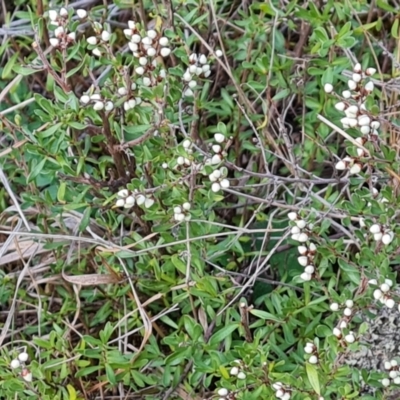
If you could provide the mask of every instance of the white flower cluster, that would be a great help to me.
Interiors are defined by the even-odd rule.
[[[373,295],[374,299],[380,301],[380,303],[391,309],[395,307],[395,302],[393,298],[391,297],[390,292],[392,288],[394,282],[390,279],[385,279],[384,283],[381,284],[378,288],[374,290]],[[378,283],[375,279],[369,280],[369,284],[374,285],[374,286],[379,284]],[[399,312],[400,310],[400,303],[398,306]]]
[[[370,227],[369,231],[373,234],[374,241],[380,241],[385,245],[387,245],[391,243],[394,238],[394,232],[389,229],[385,229],[382,225],[378,224],[374,224]]]
[[[207,58],[205,54],[200,54],[192,53],[189,57],[189,66],[183,75],[183,80],[186,82],[187,86],[183,94],[187,97],[191,97],[194,95],[193,90],[197,85],[197,82],[194,77],[205,78],[210,76],[211,72],[211,68]]]
[[[30,382],[32,381],[32,373],[26,367],[26,361],[27,363],[29,357],[27,353],[25,352],[20,352],[22,353],[18,354],[17,358],[12,360],[10,363],[10,368],[15,369],[22,368],[21,372],[21,376],[25,381]]]
[[[175,221],[179,222],[188,221],[191,219],[191,214],[190,216],[189,212],[191,208],[191,204],[188,202],[186,202],[181,205],[183,206],[175,206],[174,209],[174,217]]]
[[[65,48],[76,40],[76,32],[68,32],[67,23],[69,15],[67,8],[62,7],[59,11],[55,10],[49,10],[48,17],[50,21],[50,25],[57,27],[54,30],[54,37],[49,39],[50,43],[53,47],[61,47]],[[82,11],[87,11],[83,10],[79,10]]]
[[[231,376],[235,376],[239,379],[242,380],[246,379],[246,375],[245,372],[243,372],[241,368],[242,364],[242,361],[240,360],[235,360],[234,362],[237,364],[239,364],[239,367],[235,366],[231,368],[230,373]]]
[[[123,105],[124,109],[126,112],[134,108],[142,103],[142,101],[141,97],[132,97],[126,100],[125,100]],[[128,94],[128,90],[123,86],[122,86],[117,89],[118,96],[127,96]],[[130,86],[131,91],[133,91],[137,89],[137,84],[133,81]],[[144,77],[146,78],[143,78],[142,83],[146,86],[148,78]]]
[[[382,379],[382,385],[386,387],[390,386],[392,380],[394,384],[399,385],[400,385],[400,373],[398,364],[397,360],[393,359],[391,361],[387,361],[384,363],[384,367],[387,372],[388,370],[389,377],[387,378]]]
[[[89,95],[90,94],[85,94],[80,97],[80,102],[84,105],[92,104],[95,111],[99,111],[103,110],[108,111],[112,111],[114,107],[114,103],[111,101],[107,101],[102,98],[101,94],[97,93],[96,93]]]
[[[299,254],[298,261],[301,266],[305,267],[304,272],[299,276],[305,281],[311,281],[312,277],[315,272],[315,268],[313,260],[316,253],[316,247],[314,243],[310,243],[308,247],[302,245],[298,247]]]
[[[136,191],[132,192],[126,189],[122,189],[117,194],[118,198],[115,204],[116,207],[130,208],[136,204],[140,206],[144,205],[145,208],[150,208],[154,203],[154,199],[151,197],[140,193]]]
[[[305,353],[309,355],[310,355],[308,362],[311,364],[317,364],[318,362],[318,356],[317,349],[314,343],[310,342],[308,342],[304,348]]]
[[[291,394],[289,390],[286,388],[284,386],[281,382],[277,382],[273,384],[272,383],[272,388],[276,391],[275,394],[276,398],[278,398],[284,400],[288,400],[291,398]]]
[[[339,322],[338,326],[333,328],[333,335],[339,339],[343,339],[348,344],[354,343],[356,339],[354,332],[350,331],[346,334],[342,331],[348,328],[348,323],[351,319],[354,313],[353,306],[354,308],[354,301],[348,298],[345,302],[345,306],[343,310],[343,318]],[[330,304],[331,311],[339,311],[340,307],[338,303],[334,302]]]
[[[209,176],[210,182],[212,182],[211,189],[214,193],[216,193],[223,189],[229,188],[230,184],[229,180],[228,179],[223,176],[225,176],[227,171],[225,167],[221,167],[220,169],[217,169],[212,172]]]
[[[288,215],[289,220],[295,222],[295,227],[294,225],[291,229],[291,234],[292,234],[291,238],[296,241],[302,242],[306,242],[309,238],[307,233],[302,231],[302,230],[306,228],[307,224],[305,220],[301,219],[296,212],[290,212]]]
[[[354,307],[354,303],[353,300],[349,299],[345,301],[345,307],[343,312],[344,316],[348,317],[352,316],[353,312],[352,308]],[[339,304],[334,302],[330,305],[330,309],[335,312],[339,310]]]
[[[372,76],[377,71],[373,68],[368,68],[364,71],[359,63],[354,66],[352,79],[347,80],[349,89],[342,92],[342,97],[341,101],[335,104],[335,108],[339,111],[344,112],[345,116],[341,120],[344,129],[353,128],[358,128],[364,136],[356,138],[356,141],[362,146],[373,137],[377,137],[380,126],[380,122],[376,120],[368,111],[365,104],[367,96],[374,90],[374,85],[372,81],[365,82],[365,78]],[[360,159],[347,156],[335,164],[336,170],[349,170],[350,174],[359,174],[364,166]],[[333,87],[331,84],[327,84],[323,87],[326,93],[333,93]],[[357,147],[357,153],[358,157],[363,157],[366,155],[364,151],[361,147]]]

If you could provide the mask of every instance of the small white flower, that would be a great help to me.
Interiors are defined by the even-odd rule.
[[[64,29],[61,25],[60,27],[58,27],[54,30],[54,34],[57,38],[61,37],[64,33]]]
[[[203,54],[201,54],[198,59],[199,63],[202,64],[206,64],[207,62],[207,57]]]
[[[347,164],[342,160],[341,160],[335,164],[335,168],[338,170],[345,170],[347,168]]]
[[[29,357],[28,354],[29,353],[23,352],[19,354],[18,357],[19,361],[24,363],[25,362],[27,361]]]
[[[354,73],[352,76],[353,81],[357,83],[359,83],[362,79],[362,75],[358,73]]]
[[[211,189],[214,193],[216,193],[220,191],[221,187],[219,183],[217,182],[216,182],[212,184]]]
[[[347,90],[346,90],[342,92],[342,96],[346,99],[352,98],[351,97],[351,92]]]
[[[134,43],[130,42],[128,44],[129,49],[134,53],[138,51],[138,45]]]
[[[381,226],[378,224],[373,224],[370,228],[370,232],[374,234],[377,233],[381,232]]]
[[[393,286],[393,281],[390,279],[385,279],[385,283],[391,287]]]
[[[337,303],[331,303],[330,305],[330,309],[335,312],[336,311],[340,310],[339,309],[339,304]]]
[[[160,53],[162,57],[166,57],[170,55],[171,51],[171,49],[167,47],[165,47],[161,49],[160,52]]]
[[[78,9],[76,10],[77,16],[81,19],[83,19],[87,17],[87,13],[86,10],[82,9]]]
[[[308,354],[312,354],[314,350],[314,346],[310,344],[310,346],[308,343],[304,349],[305,353]]]
[[[123,32],[125,35],[125,36],[129,38],[130,37],[132,37],[133,33],[131,29],[124,29]]]
[[[157,36],[157,32],[154,30],[152,29],[147,31],[147,36],[151,39],[155,39]]]
[[[316,364],[318,363],[318,359],[316,355],[311,355],[313,356],[310,356],[309,360],[308,360],[310,364]]]
[[[199,76],[200,75],[203,73],[203,69],[199,67],[196,67],[196,71],[195,74]]]
[[[20,366],[21,365],[19,360],[17,359],[13,359],[10,364],[10,367],[13,369],[19,368]]]
[[[385,361],[384,363],[384,367],[386,370],[390,370],[392,367],[392,366],[390,361]]]
[[[335,327],[334,329],[333,327],[333,332],[334,336],[338,337],[339,339],[342,335],[342,334],[341,330]]]
[[[59,39],[55,38],[50,38],[49,40],[51,45],[54,47],[58,47],[60,43]]]
[[[324,89],[325,93],[329,93],[328,94],[333,92],[333,85],[329,83],[327,83],[324,85]]]
[[[296,217],[298,217],[296,212],[289,212],[288,215],[289,220],[294,221],[298,218]]]
[[[349,334],[345,336],[345,340],[347,343],[351,343],[350,344],[355,342],[355,338],[353,334],[351,333],[349,333]]]
[[[219,396],[226,397],[228,395],[229,391],[225,388],[222,388],[218,390],[217,393]]]
[[[370,126],[364,125],[365,126],[361,126],[360,129],[361,133],[365,135],[369,134],[370,132]]]
[[[373,236],[373,237],[375,241],[380,241],[382,239],[383,235],[383,233],[379,232],[380,233],[375,233]]]
[[[88,104],[90,100],[90,97],[87,95],[82,95],[80,99],[80,101],[84,104]]]
[[[389,233],[385,233],[382,237],[382,243],[386,245],[390,244],[392,241],[394,237],[394,236],[393,232],[387,232]]]
[[[180,156],[177,158],[177,164],[180,165],[184,165],[185,159],[184,161],[184,157]]]
[[[291,236],[292,240],[298,241],[300,234],[301,233],[295,233],[297,234],[292,234]]]
[[[86,39],[86,40],[88,44],[92,45],[96,45],[97,43],[97,38],[95,36],[91,36]]]
[[[220,182],[221,187],[225,189],[228,188],[229,188],[230,184],[229,180],[227,179],[222,179]]]
[[[114,106],[113,102],[112,101],[108,101],[105,103],[105,107],[104,107],[106,111],[110,111],[113,110]]]
[[[192,76],[188,70],[183,76],[183,80],[188,82],[192,80]]]
[[[352,80],[349,80],[348,82],[348,86],[350,90],[355,90],[357,87],[357,83]]]
[[[341,321],[339,326],[341,330],[342,329],[346,329],[347,327],[347,322],[343,320],[344,321]]]
[[[299,227],[295,226],[293,226],[290,231],[292,235],[293,234],[299,234],[301,232]]]
[[[376,69],[374,68],[370,68],[372,67],[368,68],[367,68],[365,72],[367,74],[365,75],[371,76],[375,74],[376,73]]]
[[[185,215],[181,213],[179,214],[174,214],[174,217],[177,222],[183,222],[185,219]]]
[[[398,377],[394,378],[394,384],[399,385],[400,383],[400,376],[396,376]]]
[[[102,40],[106,42],[109,41],[110,37],[111,36],[109,32],[105,30],[103,30],[101,34],[101,36]]]
[[[194,88],[197,86],[197,82],[195,80],[191,80],[188,84],[189,88],[193,89]]]
[[[299,242],[306,242],[308,240],[308,236],[307,234],[303,232],[304,233],[300,233],[298,239]]]
[[[197,68],[197,66],[195,65],[191,65],[190,67],[189,65],[188,72],[190,72],[192,74],[196,74]]]
[[[136,106],[137,102],[135,99],[131,99],[129,100],[128,101],[129,109],[133,109]]]
[[[66,8],[62,7],[59,12],[60,16],[64,17],[68,16],[68,10]]]
[[[143,85],[147,87],[148,87],[151,85],[151,81],[150,78],[146,77],[144,77],[142,81]]]
[[[389,309],[390,309],[394,308],[395,304],[395,301],[393,299],[389,298],[390,299],[386,299],[385,304]]]
[[[215,154],[211,159],[211,164],[214,165],[219,164],[222,160],[221,156],[219,154]]]
[[[301,266],[306,267],[308,264],[308,257],[306,256],[301,256],[297,258],[298,262]]]
[[[192,143],[191,142],[189,139],[185,139],[182,143],[182,146],[186,149],[190,148]]]
[[[376,130],[380,128],[380,122],[378,121],[372,121],[370,125],[372,129],[376,129]]]
[[[57,20],[58,16],[58,12],[55,10],[49,10],[49,18],[52,22],[53,21]]]
[[[237,367],[232,367],[230,371],[230,375],[234,375],[232,376],[238,375],[239,371],[239,368]]]
[[[222,50],[218,49],[215,51],[216,58],[217,57],[219,58],[223,56],[223,54]]]
[[[159,40],[159,44],[162,46],[167,46],[169,43],[169,41],[167,37],[161,37]]]
[[[115,202],[116,207],[123,207],[125,204],[125,200],[123,199],[117,199],[116,204]]]
[[[310,281],[312,279],[312,275],[305,272],[301,274],[300,277],[302,280],[306,281]]]
[[[144,206],[145,204],[145,208],[150,208],[154,203],[155,202],[153,198],[149,197],[147,198],[146,198],[145,202]]]
[[[141,66],[135,68],[135,72],[139,75],[143,75],[145,71],[143,67]]]
[[[184,91],[184,96],[187,97],[193,97],[194,94],[193,91],[189,88]]]
[[[367,125],[367,126],[371,123],[371,119],[367,116],[366,115],[362,115],[358,117],[358,124],[361,126]]]
[[[353,68],[353,72],[357,73],[361,73],[362,72],[362,68],[360,63],[356,63],[354,67]]]
[[[386,293],[390,291],[390,287],[387,283],[383,283],[380,287],[381,291],[385,293]]]
[[[156,49],[152,48],[154,47],[149,47],[151,48],[147,49],[147,55],[150,57],[152,57],[156,55]]]
[[[23,371],[22,369],[21,375],[24,380],[28,382],[31,382],[33,377],[31,372],[28,371],[30,370],[25,369]]]
[[[214,153],[220,153],[221,151],[222,150],[220,145],[216,144],[214,145],[212,145],[212,149]]]
[[[75,32],[72,32],[68,33],[67,37],[71,40],[74,41],[76,40],[76,34]]]
[[[246,375],[245,373],[241,371],[241,372],[238,373],[237,378],[241,380],[242,380],[246,379]]]
[[[117,91],[120,96],[125,96],[127,93],[127,89],[124,87],[119,87]]]
[[[101,101],[96,101],[93,106],[93,109],[97,111],[99,111],[103,109],[104,107],[104,103]]]
[[[307,224],[305,220],[298,220],[297,219],[296,224],[300,229],[304,229],[305,228]]]
[[[390,386],[390,379],[386,378],[383,378],[381,382],[383,386],[387,387]]]
[[[351,308],[346,307],[344,310],[343,314],[346,316],[350,316],[352,315],[352,311]]]
[[[372,83],[371,81],[367,83],[364,88],[365,88],[366,91],[371,92],[374,90],[374,86],[373,81]]]
[[[184,204],[183,202],[182,208],[187,211],[189,211],[191,208],[191,204],[189,202],[185,202]]]
[[[396,367],[398,364],[398,362],[397,361],[393,359],[393,360],[390,361],[390,363],[392,367]]]
[[[377,283],[378,283],[376,279],[371,279],[367,282],[371,285],[377,285]]]
[[[128,208],[134,205],[135,203],[135,198],[132,196],[128,196],[125,200],[125,207]]]
[[[344,111],[346,107],[346,104],[343,102],[339,102],[335,104],[335,108],[339,111]]]
[[[315,272],[315,269],[313,265],[308,265],[307,267],[306,265],[304,272],[305,272],[311,275]]]
[[[309,246],[309,250],[313,252],[315,252],[317,249],[316,245],[314,243],[310,243]],[[311,224],[309,224],[309,229],[312,229]]]
[[[136,22],[132,20],[130,20],[129,19],[128,24],[129,29],[134,30],[136,29]]]
[[[353,300],[349,299],[345,302],[346,307],[351,308],[355,305],[354,304]]]
[[[130,39],[132,43],[137,44],[139,44],[140,43],[142,39],[140,35],[138,34],[134,34],[130,37],[132,38]]]
[[[383,295],[381,290],[380,289],[376,289],[373,293],[373,297],[377,300],[379,300],[382,296]]]
[[[101,57],[102,53],[101,55],[101,52],[99,48],[95,48],[92,50],[92,54],[98,57]]]

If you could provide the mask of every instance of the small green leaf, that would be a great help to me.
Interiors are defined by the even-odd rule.
[[[272,314],[268,312],[261,310],[254,309],[250,310],[250,313],[256,316],[261,319],[265,320],[269,320],[280,323],[284,323],[284,321],[278,318]]]
[[[306,364],[306,369],[308,378],[311,385],[315,392],[319,395],[321,394],[319,379],[318,374],[316,367],[308,362]]]
[[[235,323],[226,326],[211,336],[210,341],[209,340],[210,345],[214,345],[219,343],[223,341],[228,336],[233,332],[239,327],[239,323]]]

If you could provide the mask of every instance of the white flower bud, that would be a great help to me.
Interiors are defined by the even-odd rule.
[[[390,244],[392,241],[394,237],[394,236],[393,232],[387,232],[389,233],[385,233],[382,237],[382,243],[386,245]]]
[[[346,329],[347,327],[347,322],[343,320],[344,321],[341,321],[339,326],[341,330],[342,329]]]
[[[349,334],[345,336],[345,340],[347,343],[351,343],[350,344],[355,342],[355,338],[353,334],[351,333],[349,333]]]
[[[77,16],[81,19],[83,19],[87,17],[87,13],[86,10],[82,9],[78,9],[76,10]]]
[[[135,72],[139,75],[143,75],[145,71],[143,67],[142,66],[138,66],[140,67],[135,68]]]
[[[296,217],[298,217],[296,212],[289,212],[288,215],[289,220],[294,221],[298,218]]]
[[[371,279],[367,282],[371,285],[377,285],[377,283],[378,283],[376,279]]]
[[[331,304],[330,305],[330,309],[335,312],[336,311],[340,310],[339,309],[339,304],[337,303],[333,303]]]
[[[18,357],[19,361],[24,363],[25,362],[27,361],[29,357],[27,353],[25,352],[23,352],[19,354]]]
[[[134,30],[136,29],[136,22],[132,20],[130,20],[129,19],[128,24],[129,29]]]
[[[311,355],[313,356],[310,356],[309,360],[308,360],[310,364],[316,364],[318,363],[318,359],[316,355]]]
[[[154,57],[156,54],[156,49],[152,48],[154,47],[149,47],[151,48],[147,49],[147,55],[150,57]]]
[[[55,10],[49,10],[49,18],[52,22],[53,21],[57,20],[58,16],[58,12]]]
[[[246,375],[245,373],[241,371],[241,372],[238,373],[237,378],[241,380],[242,380],[246,379]]]
[[[313,252],[315,252],[317,249],[316,245],[314,243],[310,243],[309,246],[309,250]],[[312,224],[309,224],[309,229],[312,229],[310,225]]]
[[[375,74],[376,73],[376,69],[374,68],[367,68],[365,72],[367,74],[365,75],[371,76]]]
[[[128,99],[129,109],[133,109],[136,105],[137,103],[135,99],[130,99],[129,101]]]
[[[118,197],[125,198],[129,196],[129,191],[127,189],[123,189],[121,190],[117,193]]]
[[[127,93],[127,89],[124,87],[119,87],[117,91],[120,96],[125,96]]]
[[[182,208],[187,211],[189,211],[191,208],[191,204],[189,202],[185,202],[184,204],[183,202]]]
[[[221,151],[222,150],[220,145],[216,144],[214,145],[212,145],[212,149],[214,152],[215,153],[220,153]]]
[[[23,379],[27,382],[31,382],[33,377],[31,372],[28,371],[30,370],[25,369],[23,371],[22,369],[21,375]]]
[[[301,256],[297,258],[298,262],[301,266],[306,267],[308,264],[308,257],[306,256]]]
[[[181,213],[180,214],[176,214],[174,215],[174,219],[178,222],[183,222],[185,219],[185,215]]]
[[[148,87],[151,85],[151,81],[150,78],[146,77],[144,77],[142,81],[143,85],[147,87]]]
[[[236,374],[237,376],[239,372],[239,368],[237,367],[232,367],[230,371],[230,375],[235,376]]]
[[[374,90],[374,85],[372,81],[371,81],[367,83],[364,88],[365,88],[366,91],[371,92]]]
[[[189,88],[185,90],[184,95],[186,97],[193,97],[194,95],[193,91]]]
[[[145,202],[144,206],[145,204],[145,208],[150,208],[154,203],[155,202],[153,198],[149,197],[147,198],[146,198]]]
[[[339,102],[335,104],[335,108],[339,111],[344,111],[346,107],[346,104],[343,102]]]
[[[300,229],[304,229],[305,228],[307,224],[305,220],[298,220],[297,219],[296,224]]]
[[[99,48],[95,48],[92,50],[92,54],[98,57],[101,57],[102,53],[101,55],[101,52]]]
[[[165,47],[161,49],[160,52],[160,53],[162,57],[166,57],[170,55],[171,51],[171,49],[167,47]]]
[[[366,126],[361,126],[360,129],[361,133],[365,135],[366,135],[370,133],[370,126],[364,125]]]
[[[335,168],[338,170],[345,170],[347,167],[346,163],[342,160],[341,160],[335,164]]]
[[[19,368],[20,366],[21,365],[19,360],[17,359],[13,359],[10,364],[10,367],[13,369]]]
[[[304,233],[300,233],[298,239],[299,242],[306,242],[308,240],[308,236],[307,234],[303,232]]]
[[[155,39],[157,36],[157,32],[154,30],[152,29],[147,31],[147,36],[151,39]]]
[[[389,309],[390,309],[394,308],[395,304],[395,301],[393,299],[389,298],[390,299],[386,299],[385,304]]]
[[[377,233],[381,232],[381,226],[378,224],[373,224],[370,228],[370,232],[374,234]]]
[[[313,265],[308,265],[307,267],[306,265],[304,272],[305,272],[311,275],[315,272],[315,269]]]
[[[324,85],[324,89],[325,93],[329,93],[328,94],[333,92],[333,85],[329,83],[327,83]]]
[[[300,277],[302,280],[306,281],[310,281],[312,279],[312,275],[305,272],[301,274]]]
[[[143,66],[144,66],[146,65],[148,61],[146,57],[140,57],[139,60],[139,64]]]
[[[390,363],[392,367],[396,367],[398,364],[398,362],[397,361],[393,359],[393,360],[390,361]]]
[[[189,72],[188,70],[183,76],[183,80],[188,82],[192,80],[192,76]]]
[[[50,44],[54,47],[58,47],[60,43],[59,39],[55,38],[50,38],[49,40]]]
[[[344,310],[343,314],[346,316],[350,316],[352,315],[352,311],[351,308],[346,307]]]
[[[390,291],[390,287],[387,283],[383,283],[380,287],[381,291],[385,293],[386,293]]]
[[[369,125],[371,121],[371,119],[366,115],[362,115],[358,117],[358,123],[360,126]]]
[[[314,350],[314,347],[312,346],[308,346],[308,343],[304,349],[305,353],[308,354],[312,354]]]
[[[115,204],[117,208],[118,207],[123,207],[125,204],[125,200],[123,199],[118,199]]]
[[[230,183],[228,179],[222,179],[220,182],[221,187],[224,189],[228,188],[230,185]]]
[[[64,33],[64,29],[61,25],[60,27],[58,27],[54,30],[54,34],[57,38],[61,37]]]
[[[125,200],[125,207],[128,208],[134,205],[135,203],[135,198],[132,196],[128,196]]]
[[[207,57],[203,54],[201,54],[198,59],[199,63],[202,64],[206,64],[207,62]]]
[[[333,327],[333,332],[334,336],[338,337],[339,339],[342,335],[341,330],[335,327],[334,329]]]
[[[400,383],[400,376],[396,376],[398,377],[394,378],[394,384],[399,385]]]
[[[354,73],[352,76],[353,81],[357,83],[359,83],[362,79],[362,75],[358,73]]]
[[[217,182],[216,182],[212,184],[211,189],[214,193],[216,193],[220,191],[221,189],[221,187],[219,183]]]
[[[380,231],[379,233],[374,234],[373,237],[375,241],[380,241],[382,239],[383,235]]]
[[[346,90],[342,92],[342,96],[346,99],[352,98],[351,97],[351,92],[347,90]]]
[[[354,304],[353,300],[349,299],[345,302],[346,307],[351,308],[355,305]]]
[[[295,226],[293,227],[292,227],[290,231],[292,235],[293,234],[296,234],[300,233],[300,228],[296,226]]]
[[[93,109],[97,111],[99,111],[103,109],[104,107],[104,103],[101,101],[96,101],[93,106]]]
[[[229,391],[225,388],[222,388],[218,390],[217,393],[219,396],[226,397],[228,395]]]
[[[373,297],[377,300],[379,300],[382,296],[383,295],[381,290],[380,289],[376,289],[373,293]]]
[[[91,36],[86,39],[88,44],[92,45],[96,45],[97,43],[97,38],[93,36]]]
[[[109,41],[110,37],[111,36],[109,32],[105,30],[103,30],[101,34],[101,36],[102,40],[106,42]]]
[[[353,72],[357,73],[361,73],[362,72],[362,68],[360,63],[356,63],[354,67],[353,68]]]
[[[125,36],[129,38],[130,37],[132,37],[133,33],[131,29],[124,29],[123,32],[125,35]]]
[[[357,87],[357,83],[352,80],[349,80],[348,82],[348,86],[350,90],[355,90]]]
[[[219,154],[215,154],[211,159],[211,164],[214,165],[219,164],[222,160],[221,156]]]
[[[390,386],[390,379],[386,378],[383,378],[381,382],[384,387],[386,387]]]
[[[114,106],[113,102],[111,101],[107,101],[105,104],[105,109],[106,111],[110,111],[113,110]]]
[[[167,46],[169,43],[169,41],[167,37],[161,37],[159,40],[159,44],[162,46]]]
[[[370,125],[372,129],[376,129],[376,130],[380,128],[380,122],[378,121],[372,121]]]

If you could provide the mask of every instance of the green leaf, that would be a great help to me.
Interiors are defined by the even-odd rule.
[[[19,55],[19,52],[17,52],[11,57],[10,57],[3,69],[1,77],[3,80],[11,78],[11,73],[13,70],[13,68],[17,59]]]
[[[214,345],[219,343],[223,341],[228,336],[238,328],[240,324],[238,323],[235,323],[228,325],[223,328],[210,337],[210,342],[209,340],[210,345]]]
[[[28,176],[27,181],[28,183],[32,181],[39,175],[43,168],[47,160],[47,158],[43,158],[32,170],[30,174]]]
[[[253,309],[249,311],[251,312],[250,313],[256,316],[261,319],[266,320],[268,320],[284,324],[282,323],[286,322],[278,318],[272,314],[262,310]]]
[[[79,232],[83,232],[87,227],[89,225],[91,212],[91,207],[87,207],[84,213],[81,221],[79,227]]]
[[[316,365],[310,364],[308,361],[306,364],[306,369],[308,378],[311,385],[315,392],[319,395],[321,394],[319,379],[317,370],[315,366]]]

